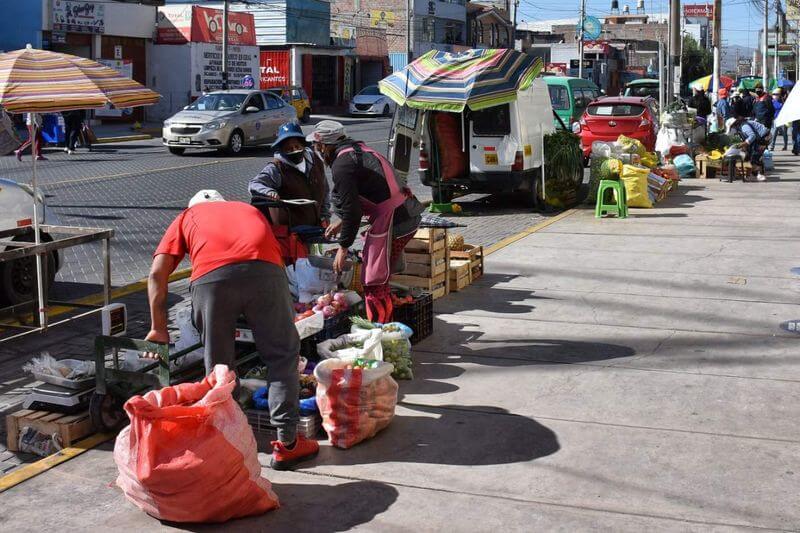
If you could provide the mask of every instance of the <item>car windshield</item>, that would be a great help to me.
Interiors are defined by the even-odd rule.
[[[659,91],[658,86],[644,85],[637,85],[635,86],[629,86],[626,91],[626,96],[642,97],[646,97],[651,96],[658,97]]]
[[[644,107],[640,105],[630,104],[600,104],[588,106],[587,113],[592,116],[612,116],[633,117],[641,115],[644,111]]]
[[[188,107],[189,110],[206,111],[236,111],[240,109],[247,95],[243,94],[209,94],[203,96],[197,100]]]
[[[358,95],[369,96],[376,96],[381,94],[377,86],[373,85],[375,86],[368,86],[358,93]]]

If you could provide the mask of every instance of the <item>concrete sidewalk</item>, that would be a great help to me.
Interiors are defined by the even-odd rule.
[[[687,179],[676,194],[654,210],[635,210],[628,220],[596,220],[588,209],[576,213],[495,253],[487,261],[487,274],[475,285],[438,302],[435,335],[415,348],[415,381],[401,383],[401,401],[393,424],[374,439],[345,452],[324,445],[319,458],[295,473],[264,471],[284,503],[279,511],[218,526],[190,527],[194,530],[256,531],[342,531],[353,528],[369,531],[647,531],[800,530],[800,369],[796,334],[781,326],[799,318],[800,280],[788,272],[800,263],[797,201],[800,184],[797,159],[778,153],[780,182],[728,184]],[[178,526],[159,523],[128,503],[111,484],[117,474],[108,445],[91,451],[1,494],[0,523],[12,531],[96,529],[154,531]]]

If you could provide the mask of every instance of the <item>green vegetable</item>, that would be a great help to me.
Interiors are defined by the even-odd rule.
[[[563,130],[558,130],[554,133],[544,137],[545,176],[545,190],[547,199],[555,201],[559,204],[564,206],[574,204],[577,196],[577,192],[583,182],[583,154],[579,137],[571,132]]]
[[[373,323],[366,319],[359,316],[352,316],[350,319],[352,324],[358,328],[368,330],[377,329]]]

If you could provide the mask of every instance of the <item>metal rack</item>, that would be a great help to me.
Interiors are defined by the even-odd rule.
[[[45,331],[50,327],[66,323],[97,312],[110,303],[111,293],[110,241],[114,234],[114,229],[107,229],[46,225],[39,225],[39,232],[48,234],[52,239],[46,242],[35,243],[34,226],[26,226],[0,231],[0,246],[5,248],[0,254],[0,263],[16,260],[27,257],[41,257],[42,269],[36,274],[42,277],[37,286],[42,287],[44,307],[36,310],[38,297],[29,301],[0,309],[0,313],[15,316],[22,311],[29,311],[32,305],[40,317],[38,325],[29,325],[11,322],[0,322],[0,328],[20,331],[20,333],[0,339],[0,343],[33,333]],[[48,277],[46,256],[53,252],[96,241],[102,241],[102,256],[104,276],[103,281],[103,306],[91,304],[50,300],[47,293],[48,289],[45,281]],[[63,320],[50,324],[48,319],[50,304],[76,308],[88,308],[89,310]]]

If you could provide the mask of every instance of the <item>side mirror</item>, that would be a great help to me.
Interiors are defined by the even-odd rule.
[[[260,109],[254,106],[249,106],[245,109],[245,113],[249,114],[250,113],[257,113],[261,111]]]

